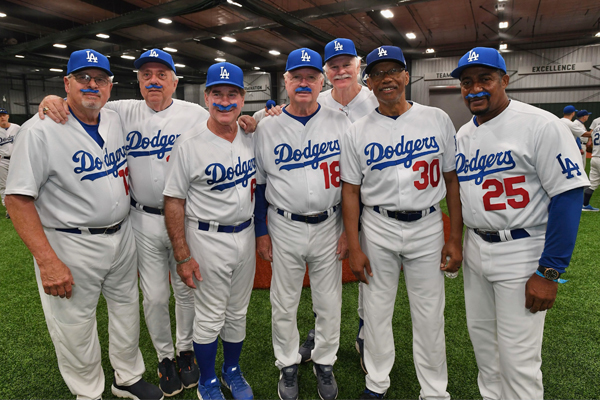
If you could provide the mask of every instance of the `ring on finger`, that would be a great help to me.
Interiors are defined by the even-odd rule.
[[[44,107],[43,110],[43,114],[47,114],[47,113],[50,109],[48,107]]]

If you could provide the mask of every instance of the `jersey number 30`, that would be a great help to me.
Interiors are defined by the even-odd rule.
[[[514,209],[518,209],[526,207],[530,200],[529,193],[523,188],[515,188],[514,185],[516,184],[525,182],[525,175],[506,178],[502,182],[496,179],[487,179],[482,185],[482,189],[488,189],[492,187],[495,188],[487,192],[483,197],[484,207],[486,211],[502,210],[506,209],[506,203],[492,203],[492,199],[499,198],[505,191],[507,197],[519,197],[522,199],[507,198],[506,202]]]
[[[440,180],[440,174],[439,159],[436,158],[432,160],[430,164],[422,160],[417,162],[412,166],[413,171],[420,171],[420,178],[413,182],[415,187],[419,190],[423,190],[427,188],[431,182],[431,187],[438,187]]]

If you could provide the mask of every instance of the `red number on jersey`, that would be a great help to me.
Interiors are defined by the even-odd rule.
[[[511,208],[516,209],[525,208],[530,200],[529,193],[523,188],[515,188],[514,185],[516,184],[525,182],[525,176],[513,177],[503,179],[504,184],[496,179],[487,179],[482,185],[483,190],[494,186],[494,190],[487,192],[483,197],[484,207],[486,211],[502,210],[506,209],[506,204],[502,203],[491,203],[491,199],[500,197],[506,189],[506,195],[511,197],[520,196],[520,201],[509,197],[506,201]]]
[[[422,160],[414,163],[412,168],[414,172],[420,171],[420,178],[413,182],[414,186],[419,190],[423,190],[427,188],[431,182],[431,187],[438,187],[440,180],[440,175],[439,159],[435,158],[429,165],[426,161]]]
[[[254,199],[254,195],[256,190],[256,179],[252,179],[250,184],[251,196],[251,201],[255,200]]]
[[[118,175],[123,178],[123,179],[125,190],[126,195],[130,194],[129,193],[129,186],[127,178],[129,174],[128,167],[124,168],[126,169],[119,170]]]
[[[319,167],[323,171],[324,175],[325,189],[329,189],[331,184],[335,187],[340,187],[340,178],[339,161],[332,161],[330,165],[326,162],[322,162]]]

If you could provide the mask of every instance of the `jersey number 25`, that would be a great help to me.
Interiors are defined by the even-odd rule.
[[[482,189],[486,190],[492,187],[495,188],[487,192],[483,197],[484,207],[486,211],[503,210],[507,208],[505,203],[492,203],[492,199],[499,198],[505,191],[507,197],[519,197],[522,199],[518,200],[511,198],[507,198],[506,202],[514,209],[525,208],[530,200],[529,193],[523,188],[515,188],[514,185],[516,184],[525,182],[525,176],[521,175],[521,176],[506,178],[502,182],[497,179],[488,179],[482,183]]]

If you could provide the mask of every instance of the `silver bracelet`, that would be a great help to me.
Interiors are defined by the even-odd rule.
[[[191,254],[190,256],[182,260],[178,261],[176,261],[176,264],[179,265],[186,263],[192,259],[192,258]]]

